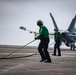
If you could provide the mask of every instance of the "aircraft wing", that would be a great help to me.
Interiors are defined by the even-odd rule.
[[[49,38],[54,39],[54,33],[49,33]],[[39,35],[40,34],[36,32],[35,35],[35,37]]]

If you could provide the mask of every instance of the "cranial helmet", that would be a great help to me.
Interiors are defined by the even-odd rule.
[[[54,29],[54,31],[58,31],[58,29]]]
[[[43,25],[43,23],[40,19],[38,22],[37,20],[37,25]]]

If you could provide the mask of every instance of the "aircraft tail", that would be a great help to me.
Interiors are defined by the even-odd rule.
[[[50,16],[52,19],[55,29],[59,30],[57,25],[54,19],[54,18],[50,12]]]
[[[68,31],[72,32],[74,28],[76,20],[76,14],[75,16],[71,22],[70,27],[69,25]]]

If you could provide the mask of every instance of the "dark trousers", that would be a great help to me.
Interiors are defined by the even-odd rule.
[[[61,55],[60,44],[60,40],[56,40],[58,41],[55,41],[54,48],[54,55],[56,55],[56,49],[58,49],[58,55]]]
[[[45,59],[49,61],[51,61],[50,56],[47,49],[48,49],[49,39],[50,38],[43,38],[45,39],[41,39],[40,44],[39,42],[38,50],[41,56],[42,60],[46,60]]]

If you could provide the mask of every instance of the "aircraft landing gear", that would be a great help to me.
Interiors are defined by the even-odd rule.
[[[71,50],[75,50],[75,43],[72,43],[70,49]]]

